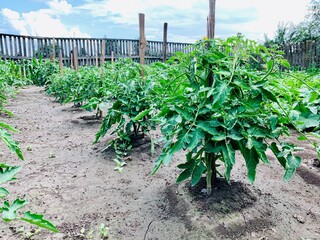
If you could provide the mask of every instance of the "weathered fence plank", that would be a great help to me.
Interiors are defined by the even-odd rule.
[[[140,62],[139,49],[139,39],[120,39],[98,38],[60,38],[38,37],[8,34],[0,34],[0,58],[16,60],[38,58],[39,58],[41,54],[44,59],[48,59],[53,56],[55,58],[59,57],[61,51],[62,62],[66,66],[70,67],[71,63],[71,52],[75,49],[77,49],[78,61],[79,66],[86,65],[96,65],[96,58],[98,58],[98,66],[103,62],[101,58],[104,52],[104,60],[111,61],[111,54],[113,51],[114,58],[132,58],[135,62]],[[171,57],[175,52],[182,51],[186,53],[190,51],[192,44],[168,42],[164,45],[162,41],[148,41],[146,46],[145,63],[151,63],[157,61],[163,61],[164,57],[164,51],[166,48],[166,54],[167,58]],[[105,41],[105,49],[102,54],[102,41]]]
[[[304,42],[291,44],[286,44],[285,46],[281,47],[285,54],[285,58],[288,60],[292,67],[294,67],[300,69],[304,69],[312,67],[320,68],[320,55],[319,51],[320,47],[320,41],[319,39],[317,40],[309,40]]]

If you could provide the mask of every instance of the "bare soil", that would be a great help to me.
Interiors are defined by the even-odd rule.
[[[0,239],[26,239],[27,233],[33,239],[100,239],[99,225],[104,224],[109,228],[109,239],[146,239],[150,240],[185,239],[320,239],[320,171],[315,152],[309,144],[300,142],[306,149],[298,154],[303,157],[303,163],[291,181],[287,183],[282,180],[283,170],[272,155],[268,153],[271,165],[259,165],[255,184],[251,185],[247,179],[245,164],[240,155],[231,176],[232,180],[229,184],[220,179],[211,196],[207,197],[203,192],[204,184],[191,188],[187,182],[176,185],[175,180],[179,173],[176,165],[184,160],[184,152],[179,153],[175,156],[171,165],[160,169],[154,176],[150,175],[154,161],[161,150],[159,145],[154,156],[150,155],[150,144],[143,142],[132,151],[122,174],[114,170],[114,151],[100,152],[113,136],[107,136],[100,142],[93,145],[94,136],[101,124],[101,120],[91,119],[92,113],[83,111],[68,105],[62,106],[51,97],[46,95],[43,88],[29,87],[21,90],[19,95],[10,101],[8,107],[15,115],[12,119],[0,115],[0,121],[4,120],[22,131],[14,134],[14,139],[19,141],[26,160],[21,162],[0,143],[0,161],[24,166],[17,180],[5,185],[11,192],[10,199],[18,197],[28,199],[29,203],[26,208],[32,212],[42,213],[59,228],[60,232],[56,234],[43,230],[39,233],[34,231],[34,227],[18,221],[7,224],[0,221]],[[161,136],[159,132],[154,131],[153,137]],[[293,135],[288,141],[295,141],[297,136]]]

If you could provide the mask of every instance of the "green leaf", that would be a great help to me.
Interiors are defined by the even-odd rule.
[[[296,123],[301,130],[303,130],[307,128],[318,127],[320,124],[320,120],[318,115],[311,115],[306,118],[301,116],[296,120]]]
[[[263,141],[261,140],[259,141],[255,139],[253,141],[253,145],[255,149],[257,154],[258,154],[260,159],[266,164],[269,164],[270,163],[266,155],[267,145],[260,141]]]
[[[195,168],[193,171],[191,179],[191,186],[195,186],[200,180],[202,176],[202,175],[206,169],[206,168],[202,161],[200,161],[200,162]]]
[[[308,138],[304,135],[300,135],[297,139],[301,141],[308,140]]]
[[[268,91],[270,90],[264,89],[262,87],[261,92],[265,98],[272,101],[272,102],[276,102],[277,104],[278,100],[277,98],[272,92]]]
[[[270,148],[278,160],[279,162],[282,166],[284,169],[286,166],[286,159],[284,157],[280,157],[279,154],[280,154],[280,150],[279,150],[277,145],[274,141],[270,146]]]
[[[0,128],[4,128],[13,132],[18,132],[18,130],[10,125],[3,122],[0,122]]]
[[[190,168],[185,169],[178,177],[176,181],[178,183],[179,183],[189,178],[189,176],[190,178],[193,172],[193,168],[190,167]]]
[[[6,200],[4,203],[4,207],[2,207],[2,217],[5,222],[8,222],[16,219],[17,218],[16,211],[21,208],[22,208],[27,204],[27,200],[23,200],[17,199],[10,205]]]
[[[8,133],[4,130],[0,128],[0,139],[1,137],[9,148],[11,152],[15,152],[20,159],[23,160],[24,160],[24,158],[20,148],[18,145],[18,143],[13,140],[11,136],[12,135]]]
[[[283,177],[285,181],[289,181],[293,176],[297,167],[299,167],[301,163],[301,158],[298,156],[293,156],[291,153],[287,158],[287,165],[285,171],[285,173]]]
[[[217,85],[213,94],[214,99],[212,103],[213,108],[220,107],[224,102],[228,95],[230,91],[230,89],[227,84],[226,82],[222,81],[218,86]]]
[[[162,152],[160,156],[158,158],[155,163],[155,165],[152,172],[152,175],[156,173],[162,164],[168,165],[170,162],[172,158],[173,154],[172,154],[169,152]]]
[[[184,109],[177,106],[175,106],[174,109],[185,121],[192,121],[194,119],[193,114],[192,114],[187,110],[189,109]]]
[[[220,123],[217,121],[202,121],[197,123],[197,127],[208,133],[212,135],[214,135],[218,134],[218,130],[217,132],[216,127],[220,126]]]
[[[240,142],[240,145],[239,143],[240,150],[245,160],[248,173],[248,178],[251,183],[252,183],[255,181],[256,171],[257,164],[259,163],[259,157],[257,153],[256,152],[255,148],[249,149],[246,146],[245,142]]]
[[[47,229],[53,232],[59,232],[58,230],[50,221],[43,219],[43,215],[37,214],[33,214],[29,212],[31,211],[27,211],[21,219],[34,225],[38,226],[42,228]]]
[[[21,170],[21,167],[19,166],[11,166],[3,165],[4,164],[0,165],[0,184],[2,184],[11,180],[13,180],[15,179],[15,175]]]
[[[149,114],[149,112],[153,109],[149,109],[145,110],[141,112],[134,118],[133,117],[133,121],[138,121],[145,117],[145,116]]]
[[[191,136],[188,131],[184,130],[185,131],[180,132],[179,136],[178,134],[177,140],[171,148],[170,150],[170,154],[172,154],[172,155],[177,152],[183,149],[185,149],[190,141]]]
[[[272,70],[274,63],[272,60],[269,60],[267,63],[267,67],[268,71]]]
[[[187,147],[190,151],[191,150],[198,146],[199,143],[202,143],[202,141],[205,137],[204,131],[199,128],[196,129],[196,130],[190,133],[190,134],[192,137],[190,142]]]
[[[232,147],[231,144],[226,144],[221,146],[222,155],[226,169],[225,172],[225,177],[228,182],[230,179],[230,174],[234,164],[235,164],[235,151]]]
[[[0,188],[0,198],[4,198],[8,196],[6,195],[9,195],[9,191],[8,191],[4,188]]]

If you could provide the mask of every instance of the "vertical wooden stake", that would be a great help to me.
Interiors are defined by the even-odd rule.
[[[102,43],[102,45],[101,52],[102,50],[101,54],[101,58],[100,62],[101,64],[99,65],[103,67],[104,66],[105,58],[105,41],[103,38]]]
[[[167,37],[168,23],[164,23],[164,27],[163,38],[163,62],[166,62],[167,56]]]
[[[114,51],[112,51],[111,54],[111,61],[113,65],[114,62]]]
[[[140,64],[142,80],[144,77],[144,73],[143,66],[145,63],[145,51],[146,53],[147,42],[145,36],[145,15],[141,13],[139,13],[139,50]]]
[[[95,57],[96,61],[96,64],[95,64],[97,68],[99,66],[98,57],[98,51],[96,51],[96,59]]]
[[[207,194],[211,196],[212,190],[212,184],[215,184],[217,180],[216,162],[216,158],[214,153],[210,153],[206,152],[205,154],[205,158],[207,163]],[[215,24],[215,10],[216,0],[209,0],[209,16],[207,20],[207,32],[209,40],[214,38]],[[207,87],[213,87],[214,81],[214,75],[212,71],[212,65],[209,65],[209,72],[207,82]],[[209,141],[208,142],[212,141],[211,139],[211,135],[206,134],[205,139],[205,141]],[[210,101],[213,101],[213,96],[210,96]],[[210,47],[208,43],[208,48]]]
[[[215,34],[215,12],[216,4],[216,0],[209,0],[209,9],[208,26],[208,37],[209,39],[213,39]]]
[[[74,59],[74,68],[77,72],[78,70],[78,65],[79,67],[78,60],[78,49],[76,47],[73,49]]]
[[[56,60],[55,59],[55,38],[53,38],[53,42],[52,45],[53,43],[52,50],[52,61]]]
[[[62,56],[62,52],[60,49],[59,54],[59,63],[60,73],[63,74],[63,69]]]
[[[73,70],[74,68],[74,56],[73,51],[71,51],[70,56],[70,66]]]

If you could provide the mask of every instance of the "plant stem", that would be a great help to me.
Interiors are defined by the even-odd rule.
[[[207,170],[206,180],[207,190],[207,195],[211,195],[212,191],[212,165],[211,165],[212,163],[210,157],[209,158],[210,153],[205,153],[206,164]]]

